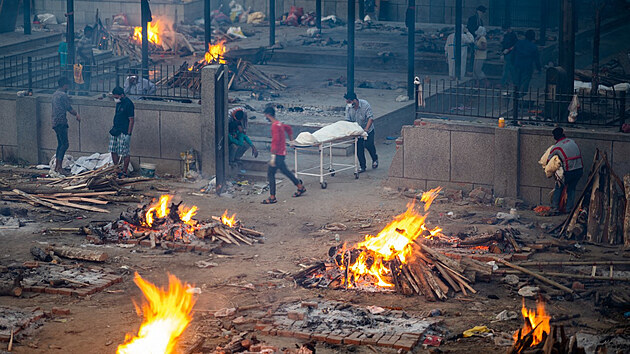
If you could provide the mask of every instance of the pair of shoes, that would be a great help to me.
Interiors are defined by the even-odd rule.
[[[373,160],[372,168],[374,169],[378,168],[378,160],[374,161]]]
[[[358,171],[358,173],[362,173],[366,172],[366,168],[365,167],[361,167]]]
[[[303,186],[303,182],[300,178],[299,183],[301,186],[302,184],[302,188],[298,188],[298,189],[293,195],[293,197],[299,197],[306,192],[306,188]]]
[[[266,199],[261,202],[263,204],[273,204],[277,203],[277,199],[275,198],[270,197]]]

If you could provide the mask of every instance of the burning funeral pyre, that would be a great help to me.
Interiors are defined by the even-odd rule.
[[[330,261],[319,263],[293,276],[299,284],[306,287],[320,287],[338,289],[355,289],[367,291],[394,291],[407,295],[424,295],[428,301],[447,300],[449,289],[466,294],[468,292],[477,293],[471,286],[471,279],[463,274],[465,270],[475,270],[489,275],[491,270],[488,265],[470,258],[463,258],[459,261],[448,257],[427,245],[431,242],[437,242],[441,239],[450,239],[443,235],[439,227],[429,228],[425,222],[428,214],[422,215],[416,211],[415,202],[408,204],[407,211],[399,215],[375,236],[367,235],[364,241],[350,247],[344,245],[331,248],[329,252]],[[441,187],[423,193],[421,200],[424,204],[424,211],[427,212],[431,204],[439,194]]]
[[[222,243],[239,245],[243,243],[249,245],[262,241],[263,234],[257,231],[243,227],[240,221],[236,220],[236,213],[229,217],[226,209],[222,217],[213,217],[212,221],[204,222],[193,219],[198,210],[197,206],[187,206],[181,202],[176,204],[172,202],[173,196],[163,194],[160,198],[136,208],[121,213],[119,220],[103,225],[91,225],[90,229],[97,237],[96,242],[117,242],[140,243],[147,242],[153,247],[159,244],[168,247],[178,248],[198,245],[194,249],[204,250],[203,244],[212,243]]]
[[[162,353],[170,353],[174,352],[178,337],[183,333],[192,319],[192,311],[195,301],[191,292],[187,291],[190,286],[181,282],[177,277],[169,274],[169,285],[168,289],[159,288],[143,279],[136,272],[134,282],[142,291],[147,301],[140,308],[136,305],[138,315],[142,314],[144,318],[137,335],[127,334],[125,342],[117,348],[117,354]]]

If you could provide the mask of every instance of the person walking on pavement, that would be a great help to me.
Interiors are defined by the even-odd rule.
[[[298,190],[292,196],[299,197],[305,193],[307,189],[303,186],[303,182],[296,177],[287,167],[285,163],[286,151],[285,133],[291,142],[292,139],[292,128],[288,125],[286,125],[276,119],[275,114],[275,109],[272,107],[267,107],[264,111],[265,117],[271,124],[272,141],[271,144],[271,157],[268,168],[268,177],[270,197],[262,201],[262,204],[273,204],[277,202],[276,195],[276,186],[275,175],[277,170],[279,170],[292,181]]]
[[[62,76],[58,81],[58,88],[52,96],[52,127],[56,134],[57,140],[56,159],[54,172],[61,174],[63,169],[63,160],[66,152],[69,146],[68,133],[68,123],[66,113],[67,112],[76,117],[76,118],[80,123],[81,117],[72,107],[67,93],[69,86],[69,80]]]
[[[450,80],[456,80],[456,71],[455,48],[455,33],[451,33],[447,38],[444,48],[448,66]],[[461,46],[461,57],[460,75],[459,79],[465,76],[466,70],[467,56],[468,48],[469,44],[474,43],[474,38],[472,34],[468,31],[466,27],[462,25]]]
[[[128,173],[128,168],[130,160],[130,141],[134,125],[134,104],[129,98],[125,96],[124,89],[120,87],[115,87],[111,93],[116,103],[115,114],[113,121],[113,127],[109,130],[110,135],[108,151],[111,153],[113,164],[117,166],[122,158],[123,163],[123,168],[121,176],[126,176]]]
[[[372,110],[370,105],[366,100],[358,99],[356,93],[352,92],[344,95],[347,104],[346,111],[346,121],[355,122],[359,124],[364,130],[368,134],[367,139],[359,138],[357,145],[357,153],[360,166],[359,173],[366,172],[366,166],[365,149],[367,149],[372,160],[372,168],[375,169],[378,167],[378,157],[374,143],[374,138],[375,134],[374,127],[374,119]]]
[[[535,32],[532,30],[528,30],[525,35],[525,40],[520,40],[515,44],[513,52],[513,58],[515,78],[514,79],[517,90],[521,97],[527,94],[532,76],[533,72],[533,66],[535,65],[538,72],[541,70],[541,65],[538,52],[538,49],[535,43]]]
[[[484,27],[483,16],[487,10],[486,6],[481,5],[476,8],[475,14],[469,17],[467,23],[467,29],[470,34],[475,35],[479,27]],[[473,43],[469,44],[470,50],[469,50],[471,57],[470,63],[471,66],[468,66],[469,71],[474,71],[472,65],[474,62],[476,52],[474,51],[475,47]],[[462,76],[464,76],[466,72],[462,72]]]
[[[562,128],[558,127],[552,131],[553,136],[556,141],[549,154],[548,161],[554,156],[558,156],[562,164],[564,171],[564,182],[560,181],[556,181],[553,192],[552,207],[557,211],[561,211],[560,204],[563,191],[566,185],[566,204],[564,208],[564,212],[570,212],[574,205],[576,187],[583,174],[583,163],[581,153],[579,148],[575,141],[566,137]]]
[[[249,137],[246,133],[247,129],[247,114],[243,107],[234,107],[228,111],[228,129],[229,151],[229,164],[232,166],[236,166],[245,152],[251,147],[252,151],[252,155],[256,158],[258,157],[258,152],[256,148]]]
[[[475,50],[473,72],[473,77],[476,82],[478,88],[483,80],[485,87],[488,87],[488,82],[486,74],[483,70],[483,66],[487,58],[487,47],[486,30],[484,26],[480,26],[476,32]]]
[[[502,51],[501,53],[503,57],[504,63],[503,73],[501,80],[501,84],[503,88],[507,88],[510,83],[514,83],[514,77],[513,52],[514,47],[518,41],[518,38],[515,32],[514,33],[509,24],[505,24],[501,27],[504,31],[504,35],[501,42]]]

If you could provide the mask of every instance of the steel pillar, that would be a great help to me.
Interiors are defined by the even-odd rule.
[[[347,54],[347,93],[353,93],[354,91],[355,50],[355,20],[356,16],[355,11],[355,6],[356,0],[348,0],[347,36],[348,45]]]
[[[414,87],[415,65],[415,23],[416,21],[415,0],[409,0],[408,3],[407,16],[408,38],[408,73],[407,80],[408,96],[410,100],[414,94],[415,86]]]

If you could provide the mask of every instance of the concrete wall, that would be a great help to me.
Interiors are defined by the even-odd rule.
[[[424,189],[440,186],[468,191],[480,186],[492,189],[497,196],[519,197],[532,204],[549,203],[548,195],[554,184],[553,179],[547,179],[537,162],[548,146],[554,143],[548,128],[525,127],[517,128],[497,128],[493,126],[451,121],[417,120],[413,126],[403,126],[402,136],[397,143],[397,150],[389,172],[389,184],[393,186]],[[630,137],[626,134],[598,131],[566,129],[566,134],[577,142],[582,152],[586,176],[590,169],[596,148],[606,152],[615,172],[620,176],[630,173]],[[583,177],[577,189],[582,191],[587,177]]]
[[[201,152],[202,140],[202,132],[201,106],[194,104],[166,103],[135,101],[135,124],[131,144],[132,163],[136,169],[141,162],[157,163],[157,173],[169,173],[179,175],[182,170],[180,153],[191,148]],[[57,144],[55,134],[52,128],[50,95],[40,95],[30,98],[20,98],[20,108],[16,115],[16,95],[0,94],[0,134],[0,145],[2,153],[2,160],[15,160],[19,158],[30,163],[48,163],[55,152]],[[70,146],[68,152],[76,158],[97,152],[106,153],[108,148],[109,132],[113,119],[115,106],[114,101],[72,97],[73,106],[82,117],[82,121],[78,122],[68,114]],[[36,161],[27,157],[36,156]],[[25,130],[19,128],[29,124]]]
[[[130,25],[140,26],[141,13],[139,0],[74,0],[76,30],[80,30],[86,24],[93,24],[97,9],[104,24],[107,18],[111,21],[113,15],[122,13],[127,15]],[[151,0],[150,4],[153,16],[167,16],[172,19],[177,18],[178,23],[183,21],[188,22],[203,16],[203,0],[192,0],[184,2],[177,0]],[[49,13],[53,13],[57,18],[60,23],[65,21],[66,5],[66,0],[40,0],[35,1],[34,14]]]

